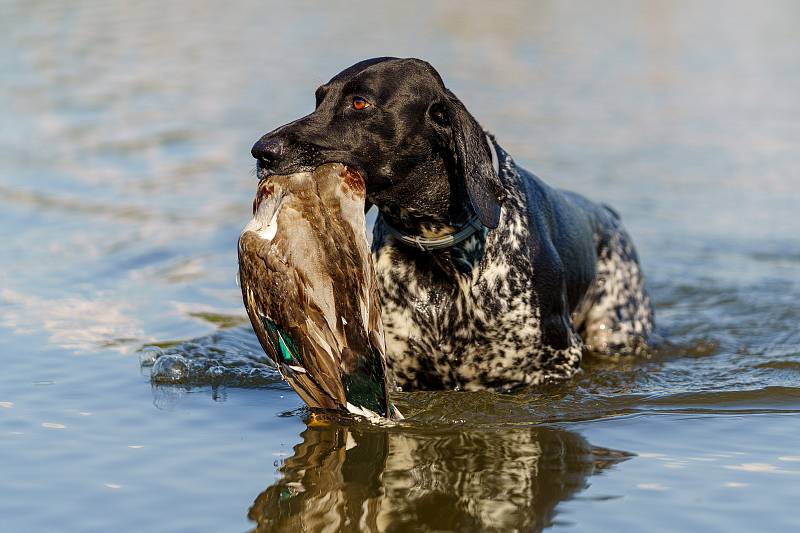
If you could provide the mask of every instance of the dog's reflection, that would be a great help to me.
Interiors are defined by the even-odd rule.
[[[280,469],[283,477],[257,497],[249,512],[249,518],[257,523],[256,532],[279,531],[490,531],[539,530],[551,523],[556,505],[586,487],[588,476],[629,457],[628,453],[593,447],[579,434],[558,429],[540,427],[449,433],[337,426],[333,427],[310,427],[302,434],[303,441]]]

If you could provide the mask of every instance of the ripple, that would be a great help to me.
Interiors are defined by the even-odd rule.
[[[780,360],[776,361],[769,361],[761,363],[754,365],[754,368],[764,369],[781,370],[800,371],[800,361],[792,360]]]
[[[143,347],[139,353],[140,366],[145,371],[149,371],[150,380],[155,385],[167,385],[253,387],[275,386],[284,382],[277,370],[264,353],[257,339],[249,327],[238,327],[218,331],[210,335],[185,341],[170,341]]]
[[[766,387],[750,390],[692,391],[665,394],[633,392],[619,394],[614,388],[596,387],[592,390],[583,383],[565,383],[544,387],[525,389],[509,394],[489,392],[414,392],[394,395],[393,399],[407,418],[405,425],[424,427],[498,428],[525,425],[575,423],[621,417],[671,414],[737,416],[744,414],[781,414],[800,413],[800,388],[784,387]]]

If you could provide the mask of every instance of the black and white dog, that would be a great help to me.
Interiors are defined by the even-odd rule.
[[[316,90],[316,111],[263,136],[252,148],[260,177],[309,170],[325,162],[341,162],[361,173],[366,182],[368,200],[379,208],[372,246],[381,295],[388,361],[399,389],[508,389],[572,376],[578,371],[583,352],[605,355],[643,353],[655,321],[634,248],[615,211],[573,193],[553,189],[521,167],[485,132],[429,64],[417,59],[377,58],[356,63]]]

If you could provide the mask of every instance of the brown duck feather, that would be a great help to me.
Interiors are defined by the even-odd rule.
[[[239,241],[239,274],[244,303],[254,329],[264,349],[299,396],[311,407],[346,411],[371,417],[375,414],[396,419],[399,415],[389,402],[383,326],[371,256],[367,242],[364,213],[365,191],[363,177],[339,163],[328,163],[308,172],[270,177],[260,182],[254,204],[254,217],[242,232]]]

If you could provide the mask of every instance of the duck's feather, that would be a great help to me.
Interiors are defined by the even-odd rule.
[[[368,411],[383,416],[396,417],[388,399],[384,335],[375,278],[366,238],[363,180],[339,164],[326,164],[311,173],[275,176],[260,184],[254,207],[254,217],[244,230],[239,241],[240,279],[244,302],[254,330],[266,352],[286,379],[310,407],[346,410],[360,414]]]

